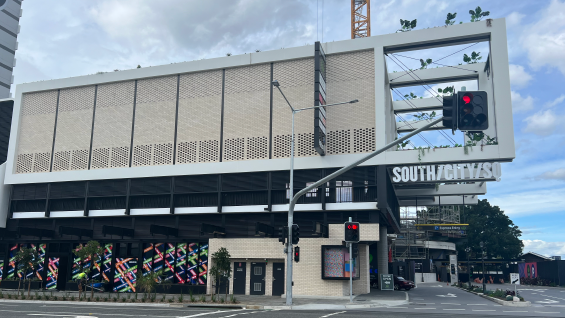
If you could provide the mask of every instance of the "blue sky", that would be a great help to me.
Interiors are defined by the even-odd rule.
[[[55,1],[24,0],[17,55],[17,66],[14,70],[15,84],[109,71],[134,68],[139,64],[144,67],[223,56],[227,53],[239,54],[312,44],[316,40],[327,42],[348,39],[350,35],[349,0],[294,0],[276,1],[254,0],[219,0],[213,5],[206,1],[171,0],[159,2],[144,0]],[[488,1],[446,0],[375,0],[371,11],[373,35],[395,32],[399,27],[399,19],[418,19],[417,29],[443,25],[447,13],[457,12],[456,22],[470,23],[469,11],[478,5],[493,18],[505,17],[507,24],[516,150],[516,161],[503,165],[503,180],[498,183],[489,183],[486,199],[501,207],[524,232],[525,249],[548,255],[565,255],[565,135],[561,126],[565,121],[565,0],[492,0]],[[463,47],[413,52],[408,56],[437,59]],[[489,46],[480,44],[441,62],[451,65],[462,63],[462,54],[477,51],[486,57]],[[438,132],[426,132],[425,137],[436,146],[448,143]],[[405,59],[408,67],[419,68],[419,62]],[[413,92],[420,96],[429,96],[423,89],[413,88]],[[456,88],[464,85],[471,90],[474,83],[457,83]],[[413,138],[415,146],[423,145],[419,138]]]

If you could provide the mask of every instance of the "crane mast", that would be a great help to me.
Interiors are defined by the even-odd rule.
[[[371,36],[370,19],[370,0],[351,0],[351,39],[363,37],[367,37]]]

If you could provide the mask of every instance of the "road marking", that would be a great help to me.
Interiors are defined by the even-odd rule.
[[[487,304],[467,304],[470,306],[487,306]]]
[[[460,305],[462,304],[454,303],[440,303],[443,305]]]
[[[406,309],[409,307],[384,307],[387,308],[394,308],[394,309],[398,308],[402,309]]]
[[[435,305],[435,303],[414,303],[417,305]]]
[[[186,318],[197,317],[202,316],[215,314],[222,313],[230,312],[241,311],[246,310],[244,309],[241,309],[237,310],[230,310],[218,311],[203,313],[187,316],[177,317],[180,318]]]
[[[457,297],[455,294],[449,293],[446,295],[435,295],[439,297],[455,298]]]
[[[502,312],[509,313],[526,313],[529,311],[504,311]]]
[[[431,309],[435,310],[437,308],[415,308],[413,309],[422,310],[433,310]]]
[[[466,309],[444,309],[442,310],[451,311],[462,311]]]
[[[542,312],[536,311],[536,313],[552,314],[558,314],[561,312]]]
[[[480,312],[489,311],[496,311],[494,310],[477,310],[473,309],[472,311],[482,311]]]
[[[561,298],[553,296],[541,294],[543,296],[557,299],[564,300],[565,300],[564,298]]]
[[[60,317],[66,317],[73,316],[78,318],[79,317],[84,317],[82,316],[76,316],[68,314],[64,315],[47,314],[29,314],[27,315],[36,316],[43,316]],[[92,318],[98,318],[93,316]],[[89,318],[91,318],[90,315]]]
[[[337,312],[333,313],[323,316],[319,317],[321,318],[324,318],[329,317],[333,315],[344,313],[347,311],[343,311],[341,312]]]

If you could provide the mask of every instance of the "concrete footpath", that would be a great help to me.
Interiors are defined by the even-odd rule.
[[[235,295],[237,304],[225,303],[213,303],[209,302],[211,296],[207,296],[208,302],[204,303],[196,302],[188,302],[189,295],[184,295],[184,303],[177,302],[179,295],[167,294],[157,294],[157,301],[153,303],[149,302],[130,302],[130,298],[122,303],[121,299],[126,297],[129,294],[101,293],[94,293],[95,297],[106,298],[109,294],[110,298],[119,297],[120,301],[115,302],[93,301],[63,301],[59,298],[66,294],[69,299],[73,294],[76,298],[79,292],[53,292],[53,296],[59,296],[58,300],[30,300],[0,299],[0,302],[20,303],[46,303],[86,305],[116,306],[145,306],[168,307],[191,307],[214,308],[270,309],[287,310],[291,309],[300,310],[323,310],[346,309],[355,309],[389,307],[404,305],[409,303],[409,297],[407,292],[401,291],[383,291],[375,289],[371,289],[371,293],[357,296],[354,296],[353,303],[349,303],[349,296],[339,297],[307,296],[309,297],[299,296],[293,297],[293,306],[287,306],[285,298],[273,296],[247,295]],[[15,296],[16,291],[3,289],[2,292],[5,295],[9,293]],[[169,298],[176,301],[173,303],[168,302]],[[88,292],[86,297],[90,297],[90,292]],[[160,302],[163,298],[164,295],[165,302]],[[50,290],[44,294],[51,294]],[[34,291],[30,292],[33,298]]]

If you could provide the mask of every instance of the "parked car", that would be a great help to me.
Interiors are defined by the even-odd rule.
[[[413,281],[411,281],[407,280],[402,277],[394,275],[394,289],[397,290],[404,289],[407,291],[415,287],[415,285]]]

